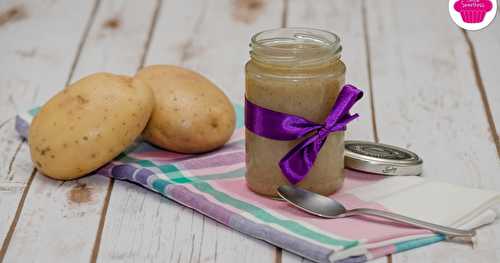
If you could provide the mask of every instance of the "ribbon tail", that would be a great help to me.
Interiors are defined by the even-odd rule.
[[[291,150],[280,160],[279,165],[283,174],[291,184],[296,184],[302,180],[308,173],[312,167],[319,153],[321,148],[326,141],[326,137],[316,134],[303,141],[298,144]]]

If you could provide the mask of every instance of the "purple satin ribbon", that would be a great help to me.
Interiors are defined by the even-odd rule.
[[[283,173],[290,183],[295,184],[301,181],[307,174],[312,167],[320,150],[330,133],[338,131],[345,131],[348,123],[358,117],[358,114],[351,115],[349,111],[354,104],[363,96],[363,92],[352,85],[344,85],[337,98],[329,114],[323,124],[318,124],[310,121],[299,116],[273,111],[256,105],[245,98],[245,125],[248,130],[258,135],[269,139],[286,141],[298,139],[304,137],[314,131],[316,133],[299,143],[292,149],[280,160],[279,165]]]

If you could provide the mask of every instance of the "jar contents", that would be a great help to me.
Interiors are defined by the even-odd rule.
[[[345,80],[345,65],[340,59],[341,46],[339,38],[335,34],[321,30],[301,28],[285,28],[261,32],[252,38],[251,49],[251,59],[246,65],[246,98],[254,104],[275,111],[300,116],[316,123],[323,123],[330,111]],[[247,171],[246,176],[248,187],[256,193],[268,196],[277,196],[276,189],[281,185],[290,184],[279,167],[279,162],[291,149],[305,138],[289,141],[282,141],[265,138],[255,134],[246,129],[246,159]],[[344,132],[335,132],[330,134],[320,151],[312,168],[303,180],[296,185],[322,195],[330,195],[340,188],[343,182]]]

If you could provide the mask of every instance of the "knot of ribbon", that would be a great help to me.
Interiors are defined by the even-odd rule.
[[[275,140],[289,141],[305,137],[310,134],[312,135],[303,140],[293,148],[280,160],[279,165],[282,172],[290,183],[295,184],[301,181],[307,174],[312,167],[322,147],[330,133],[340,131],[345,131],[347,124],[358,117],[358,114],[350,114],[349,111],[354,104],[363,96],[363,92],[352,85],[344,85],[341,90],[330,112],[322,124],[315,123],[299,116],[275,111],[261,107],[245,99],[245,125],[248,130],[259,136]]]

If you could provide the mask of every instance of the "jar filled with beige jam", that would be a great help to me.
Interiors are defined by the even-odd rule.
[[[345,79],[346,66],[340,59],[341,47],[339,37],[331,32],[316,29],[304,28],[281,28],[261,32],[253,36],[251,40],[250,60],[246,63],[246,99],[255,105],[275,111],[300,116],[316,123],[323,123],[333,106]],[[289,141],[282,141],[264,138],[246,129],[246,163],[247,167],[246,178],[248,186],[251,190],[259,194],[273,197],[277,196],[277,188],[281,185],[290,184],[279,167],[279,161],[296,145],[305,138]],[[325,143],[321,149],[313,166],[304,179],[295,185],[323,195],[330,195],[339,189],[342,185],[344,177],[343,173],[344,161],[344,132],[338,132],[330,133]]]

